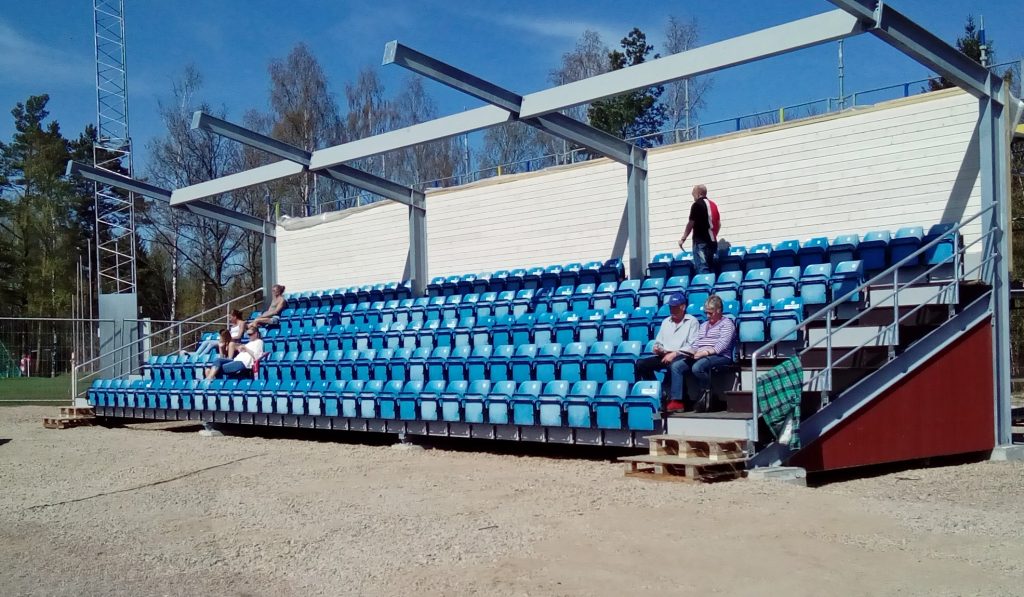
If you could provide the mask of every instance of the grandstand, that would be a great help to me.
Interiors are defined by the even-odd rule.
[[[644,447],[644,437],[657,433],[742,440],[752,468],[789,463],[814,471],[999,449],[1009,444],[1005,143],[1022,107],[990,74],[950,55],[950,49],[885,5],[885,20],[857,2],[834,2],[844,9],[744,37],[761,52],[744,60],[724,53],[718,68],[870,30],[964,87],[705,140],[644,151],[572,126],[552,115],[563,107],[616,93],[623,75],[610,73],[584,83],[605,86],[587,97],[577,84],[520,97],[393,43],[385,59],[494,103],[486,108],[308,154],[251,132],[211,130],[285,158],[284,162],[160,195],[174,206],[307,169],[362,184],[391,200],[315,218],[282,220],[273,231],[273,259],[265,271],[291,290],[279,325],[264,334],[267,350],[252,379],[200,381],[206,359],[187,356],[150,357],[140,374],[94,381],[86,396],[101,417],[159,419],[627,447]],[[352,170],[344,162],[499,123],[514,118],[603,149],[605,159],[421,193]],[[635,380],[632,363],[646,353],[673,292],[684,292],[696,317],[709,294],[721,296],[740,333],[736,365],[716,372],[713,386],[723,409],[713,413],[662,413],[660,383]],[[696,276],[690,253],[672,251],[681,230],[691,184],[704,182],[722,209],[724,223],[717,271]],[[758,384],[761,374],[793,357],[801,364],[799,411],[788,432],[780,437],[763,422]],[[630,88],[686,76],[686,53],[648,63],[674,71],[629,79]],[[901,34],[919,40],[909,50]]]

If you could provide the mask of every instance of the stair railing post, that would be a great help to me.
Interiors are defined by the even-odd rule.
[[[825,383],[821,394],[821,408],[827,404],[829,394],[832,390],[832,319],[833,313],[831,312],[825,316],[826,324],[826,360]]]
[[[895,356],[895,348],[898,341],[899,311],[899,291],[897,279],[897,274],[900,268],[895,268],[892,273],[893,275],[893,281],[892,285],[893,291],[893,316],[892,333],[889,342],[888,357],[891,361]]]

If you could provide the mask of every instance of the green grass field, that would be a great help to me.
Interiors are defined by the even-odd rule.
[[[71,381],[71,375],[62,375],[55,378],[44,377],[24,378],[0,379],[0,405],[49,404],[65,405],[70,403]]]

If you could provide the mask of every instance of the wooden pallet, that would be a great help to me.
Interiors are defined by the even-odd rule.
[[[650,442],[650,454],[656,456],[675,456],[683,458],[702,458],[712,462],[722,462],[746,459],[746,440],[734,438],[702,437],[693,436],[691,437],[663,434],[646,437]]]
[[[620,461],[627,463],[626,476],[630,477],[689,482],[708,482],[730,480],[744,477],[746,470],[745,459],[712,462],[705,458],[683,458],[676,456],[642,455],[619,457]]]
[[[93,407],[60,407],[60,417],[64,418],[73,417],[93,417],[95,414]]]
[[[89,407],[60,407],[60,417],[47,417],[43,419],[43,427],[49,429],[65,429],[75,427],[93,425],[96,419],[93,408]]]

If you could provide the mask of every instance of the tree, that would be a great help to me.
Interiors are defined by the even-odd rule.
[[[462,162],[458,141],[455,137],[418,145],[392,154],[394,162],[390,170],[392,180],[411,186],[423,183],[435,182],[440,186],[451,186]],[[411,76],[405,80],[402,88],[389,107],[392,128],[407,127],[436,118],[438,114],[436,104],[423,85],[423,77]]]
[[[968,15],[964,25],[964,34],[956,39],[956,48],[980,65],[982,62],[980,31],[977,28],[973,15]],[[941,76],[928,81],[929,91],[935,91],[957,86]],[[993,41],[986,39],[987,64],[992,65],[995,61],[995,50]],[[1010,68],[1003,73],[1003,78],[1009,82],[1013,80],[1013,72]]]
[[[554,85],[562,85],[588,78],[607,72],[609,68],[608,57],[609,49],[597,32],[589,29],[583,32],[572,50],[563,54],[559,67],[549,72],[548,81]],[[569,152],[579,147],[543,132],[535,132],[534,141],[543,155],[556,155],[556,164],[569,161]],[[563,109],[562,113],[580,121],[589,123],[589,112],[590,103]]]
[[[666,120],[666,107],[658,102],[664,90],[664,86],[656,86],[647,89],[634,91],[608,99],[593,102],[588,112],[591,125],[621,138],[630,138],[643,137],[634,141],[639,145],[648,147],[657,140],[646,136],[660,132]],[[608,53],[608,63],[611,70],[618,70],[643,63],[653,50],[653,45],[647,43],[646,35],[639,28],[634,28],[620,43],[623,51],[614,50]],[[656,53],[653,58],[660,57]]]
[[[479,164],[481,168],[489,169],[503,166],[502,173],[507,174],[516,173],[525,170],[523,162],[537,156],[537,150],[538,144],[536,130],[519,122],[511,122],[489,128],[485,133],[483,139],[483,145],[479,158]]]
[[[662,101],[666,110],[667,123],[673,131],[673,142],[679,142],[689,138],[691,123],[695,121],[699,113],[705,106],[704,98],[712,86],[712,80],[710,75],[679,80],[668,83]],[[699,41],[699,29],[696,18],[684,23],[674,16],[670,16],[666,30],[665,53],[670,55],[688,51],[697,46]]]

